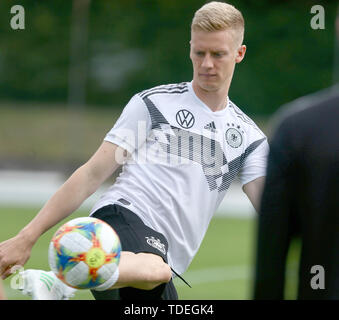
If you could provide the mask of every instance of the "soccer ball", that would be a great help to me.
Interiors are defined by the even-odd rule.
[[[103,221],[99,219],[91,217],[82,217],[71,220],[60,227],[54,235],[50,243],[48,255],[49,264],[52,270],[59,279],[69,286],[78,289],[90,289],[99,286],[109,279],[115,272],[119,263],[120,258],[121,246],[119,238],[113,228]]]

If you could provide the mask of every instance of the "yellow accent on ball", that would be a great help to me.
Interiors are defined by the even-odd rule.
[[[85,261],[87,265],[91,268],[98,268],[102,266],[104,264],[105,260],[105,253],[102,249],[98,248],[92,248],[87,252]]]

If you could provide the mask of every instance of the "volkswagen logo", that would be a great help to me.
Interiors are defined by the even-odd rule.
[[[183,128],[188,129],[192,127],[194,125],[195,119],[193,115],[190,111],[183,109],[179,111],[178,111],[176,115],[176,120],[179,125]]]

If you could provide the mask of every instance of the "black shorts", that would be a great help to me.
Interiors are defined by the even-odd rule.
[[[161,256],[167,264],[167,256],[168,242],[164,235],[146,226],[138,216],[126,208],[115,204],[106,206],[101,208],[92,214],[92,217],[100,219],[104,221],[114,228],[120,238],[122,251],[128,251],[136,253],[142,252],[155,254]],[[178,296],[172,280],[168,283],[162,284],[151,290],[145,290],[128,287],[117,289],[102,291],[91,290],[93,295],[96,300],[177,300]]]

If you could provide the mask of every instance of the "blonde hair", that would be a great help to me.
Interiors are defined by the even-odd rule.
[[[206,4],[196,11],[192,21],[191,27],[191,31],[205,31],[210,32],[215,31],[230,30],[234,30],[237,39],[240,43],[238,44],[241,45],[243,40],[244,34],[244,19],[241,12],[233,6],[223,2],[219,2],[213,1]]]

